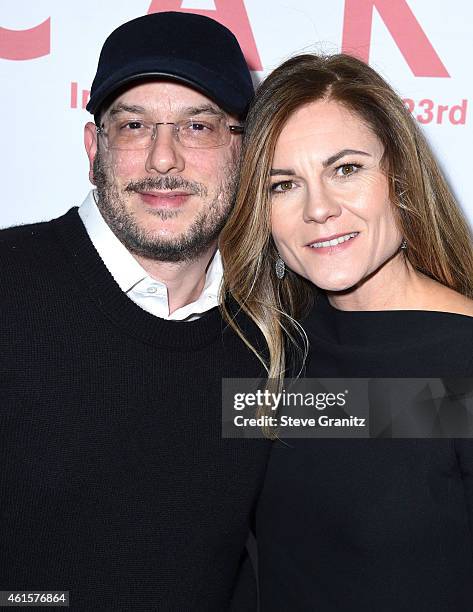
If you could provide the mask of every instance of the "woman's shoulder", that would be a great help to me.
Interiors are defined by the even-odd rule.
[[[466,296],[452,289],[433,281],[430,285],[429,289],[425,296],[425,302],[424,306],[426,310],[461,315],[472,318],[473,324],[473,300]]]

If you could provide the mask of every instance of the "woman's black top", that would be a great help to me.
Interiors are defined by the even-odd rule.
[[[256,519],[256,532],[258,544],[261,612],[334,611],[397,612],[473,612],[473,439],[290,439],[274,444]],[[311,346],[306,373],[307,377],[473,377],[473,318],[455,314],[421,311],[348,312],[336,310],[322,297],[304,324]]]

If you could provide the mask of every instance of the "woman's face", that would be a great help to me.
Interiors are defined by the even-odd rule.
[[[383,154],[383,146],[377,137],[359,117],[334,101],[321,100],[302,107],[289,118],[277,142],[271,172],[272,230],[275,243],[282,258],[291,269],[311,281],[320,288],[330,291],[340,291],[352,288],[381,268],[399,249],[402,236],[396,226],[390,201],[387,179],[380,165]]]

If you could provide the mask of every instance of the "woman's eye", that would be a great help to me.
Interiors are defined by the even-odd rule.
[[[361,166],[358,164],[344,164],[342,165],[337,167],[336,170],[338,175],[346,177],[357,172],[357,171]]]
[[[279,193],[288,191],[292,190],[293,186],[293,182],[291,181],[281,181],[283,182],[276,183],[271,186],[271,191],[274,192]]]

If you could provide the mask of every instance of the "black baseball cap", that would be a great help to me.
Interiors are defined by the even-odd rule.
[[[142,80],[169,79],[183,83],[199,91],[214,101],[225,111],[241,118],[245,116],[254,91],[250,73],[237,39],[228,29],[213,19],[192,13],[174,12],[159,12],[137,18],[122,25],[112,32],[104,43],[99,59],[97,71],[91,87],[91,96],[86,108],[91,113],[97,116],[104,104],[109,102],[129,85]]]

